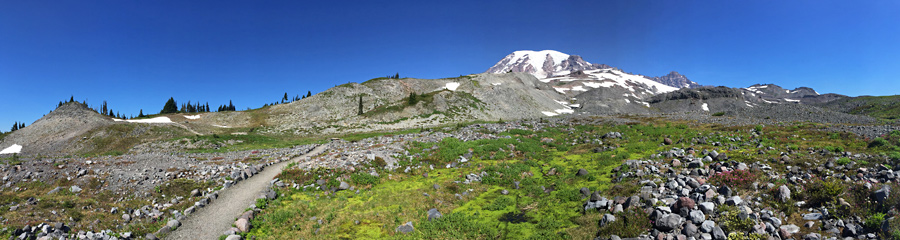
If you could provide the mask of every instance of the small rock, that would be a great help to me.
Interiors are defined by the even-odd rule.
[[[394,231],[397,232],[404,233],[404,234],[412,232],[415,230],[413,225],[412,222],[408,222],[404,224],[397,227],[398,228]]]
[[[427,211],[428,221],[430,221],[434,219],[441,218],[442,216],[442,214],[435,208],[433,208]]]
[[[248,232],[250,229],[250,224],[247,218],[240,218],[235,222],[235,226],[242,232]]]
[[[789,188],[785,185],[783,185],[779,187],[778,192],[778,200],[782,202],[782,203],[786,203],[791,197],[791,192]]]
[[[236,235],[233,234],[229,235],[224,239],[227,240],[240,240],[242,239],[240,235]]]
[[[576,176],[583,176],[588,174],[588,171],[585,169],[582,168],[577,171]]]
[[[350,188],[350,185],[347,183],[343,181],[341,181],[339,186],[338,189],[341,190],[346,190]]]
[[[823,215],[820,213],[807,213],[809,214],[804,214],[803,217],[804,220],[819,220],[823,218]]]
[[[70,190],[70,192],[74,193],[78,193],[82,191],[82,188],[81,188],[76,185],[72,185],[74,186],[71,186],[69,190]]]

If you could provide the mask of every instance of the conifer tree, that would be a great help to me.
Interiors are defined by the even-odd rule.
[[[18,122],[14,122],[14,123],[10,131],[11,132],[18,130],[19,127]]]
[[[228,111],[235,111],[236,109],[234,105],[233,105],[231,100],[229,100]]]
[[[141,108],[139,112],[138,118],[144,117],[144,115]]]
[[[363,104],[362,95],[359,96],[358,114],[358,115],[362,115],[363,113]]]
[[[285,91],[283,98],[282,99],[282,103],[286,103],[284,102],[288,101],[288,95]]]
[[[178,106],[174,99],[175,98],[170,97],[170,98],[165,104],[163,108],[160,112],[160,114],[163,114],[174,113],[178,111],[177,106]]]
[[[70,96],[70,98],[69,102],[74,102],[74,95]]]
[[[106,110],[108,110],[107,106],[107,102],[104,100],[101,106],[101,110],[102,108],[101,112],[105,113],[109,112]]]
[[[311,97],[312,96],[311,91],[308,91],[308,93],[306,97]]]
[[[23,122],[24,123],[20,123],[20,125],[18,129],[22,129],[25,128],[25,123]]]

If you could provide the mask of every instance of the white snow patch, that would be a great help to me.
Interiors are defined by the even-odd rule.
[[[199,115],[195,115],[191,116],[183,116],[186,118],[194,120],[199,119],[200,119],[201,116]]]
[[[595,82],[584,82],[583,85],[591,88],[599,88],[601,85],[601,83]]]
[[[155,117],[157,118],[147,119],[129,120],[125,120],[126,122],[135,123],[172,123],[172,121],[167,117]]]
[[[7,154],[20,153],[22,148],[22,146],[17,144],[14,144],[12,145],[1,151],[0,150],[0,154]]]
[[[647,102],[641,101],[638,103],[640,103],[646,106],[646,107],[650,107],[650,104]]]
[[[769,86],[767,85],[763,85],[761,86],[756,87],[758,88],[766,88]]]
[[[229,126],[217,125],[213,124],[212,126],[213,126],[221,128],[231,128]]]
[[[755,107],[755,105],[754,105],[750,102],[749,101],[745,101],[745,104],[749,107]]]
[[[631,101],[630,100],[626,98],[627,99],[624,99],[626,103],[631,103]]]
[[[555,116],[560,114],[554,112],[542,111],[543,114],[547,116]]]
[[[572,104],[570,105],[569,106],[569,107],[576,108],[580,108],[581,106],[581,104]]]
[[[125,120],[114,118],[113,117],[113,121],[118,122],[125,121]]]
[[[587,91],[587,89],[586,89],[582,86],[576,86],[572,88],[571,91]]]
[[[703,103],[701,107],[703,110],[708,112],[710,111],[708,107],[708,104],[707,103]]]
[[[773,104],[771,103],[775,103],[777,102],[768,101],[764,99],[759,99],[766,103],[768,103]]]
[[[449,90],[451,91],[455,91],[460,85],[460,83],[454,82],[449,82],[451,83],[447,83],[445,87]]]
[[[492,86],[497,86],[502,85],[502,83],[491,83]]]
[[[800,100],[799,100],[784,98],[785,101],[792,102],[800,102]]]
[[[574,110],[570,109],[556,109],[555,112],[562,114],[569,114],[574,113]]]

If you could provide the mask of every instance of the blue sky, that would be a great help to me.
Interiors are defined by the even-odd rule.
[[[831,92],[849,95],[895,95],[900,93],[900,22],[898,1],[498,1],[261,1],[5,1],[0,3],[0,130],[8,131],[14,121],[32,123],[71,95],[96,107],[105,99],[113,110],[126,114],[157,113],[170,96],[180,102],[208,101],[212,108],[232,100],[238,109],[255,108],[280,99],[285,92],[292,96],[311,91],[315,93],[348,82],[358,82],[399,72],[403,77],[442,78],[482,72],[513,51],[550,49],[581,56],[589,62],[608,64],[634,73],[657,77],[674,70],[701,84],[743,87],[758,83],[776,83],[788,89],[806,85],[822,93]]]

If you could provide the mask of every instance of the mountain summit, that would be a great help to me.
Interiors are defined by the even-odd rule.
[[[529,50],[523,50],[521,51],[516,51],[508,55],[492,67],[487,70],[488,73],[524,72],[529,73],[539,78],[545,78],[560,75],[564,75],[578,71],[611,68],[610,66],[601,64],[593,64],[583,60],[580,56],[567,54],[552,50],[533,51]]]
[[[585,61],[580,56],[566,54],[558,51],[552,50],[533,51],[529,50],[521,50],[509,54],[485,72],[490,73],[523,72],[529,73],[540,79],[544,79],[565,76],[573,74],[582,74],[586,71],[597,70],[612,69],[622,72],[622,71],[605,64],[596,64]],[[658,77],[648,77],[640,75],[629,74],[637,77],[644,78],[675,88],[691,88],[700,86],[701,85],[690,80],[677,72],[673,71],[667,75]]]

